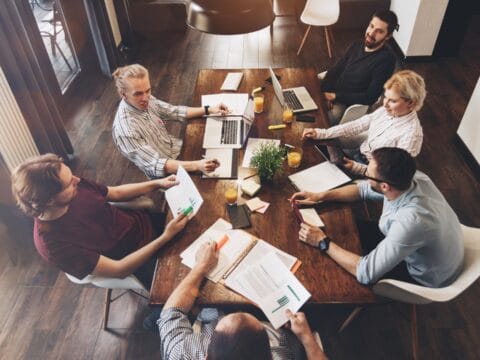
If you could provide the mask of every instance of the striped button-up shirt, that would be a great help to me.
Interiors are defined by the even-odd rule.
[[[416,112],[413,111],[406,115],[399,117],[394,117],[388,114],[383,106],[374,112],[366,115],[354,121],[324,129],[316,129],[316,139],[329,139],[341,137],[348,137],[358,135],[368,130],[368,138],[360,145],[360,152],[368,158],[373,151],[379,148],[386,147],[392,147],[401,148],[407,151],[414,157],[418,155],[421,149],[423,138],[423,131]]]
[[[174,137],[166,129],[164,121],[170,121],[172,120],[184,122],[187,111],[187,106],[175,106],[159,100],[150,95],[149,105],[146,110],[139,110],[129,104],[124,100],[121,100],[115,117],[112,129],[113,141],[122,154],[130,160],[150,178],[162,177],[166,176],[164,167],[166,162],[169,158],[174,159],[179,156],[182,145],[182,140]]]
[[[212,335],[217,324],[220,318],[202,324],[200,332],[194,332],[193,328],[187,316],[181,309],[175,308],[169,308],[163,310],[157,323],[159,328],[161,354],[161,358],[165,360],[194,360],[205,359]],[[287,330],[282,329],[274,330],[268,322],[263,324],[269,338],[271,351],[273,360],[286,360],[305,359],[303,348],[294,334]]]

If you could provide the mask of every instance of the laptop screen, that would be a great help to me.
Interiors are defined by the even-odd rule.
[[[283,90],[280,83],[275,75],[272,68],[270,67],[269,66],[269,70],[272,81],[272,83],[274,90],[276,96],[282,106],[285,104],[283,92]]]

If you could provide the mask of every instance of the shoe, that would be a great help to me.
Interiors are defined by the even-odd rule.
[[[143,321],[143,327],[144,329],[152,332],[158,335],[159,334],[159,330],[157,324],[157,320],[159,319],[161,311],[162,311],[162,307],[157,307],[153,309],[153,311],[148,314]]]

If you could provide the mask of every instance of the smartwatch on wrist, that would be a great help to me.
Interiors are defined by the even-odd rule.
[[[321,252],[325,254],[328,250],[331,239],[327,236],[319,242],[318,247],[319,248]]]
[[[209,105],[205,105],[204,107],[205,115],[209,115]]]

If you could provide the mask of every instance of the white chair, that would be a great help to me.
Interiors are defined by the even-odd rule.
[[[303,47],[312,25],[315,26],[324,26],[325,35],[329,57],[332,58],[331,43],[333,40],[333,36],[329,26],[337,22],[339,15],[339,0],[307,0],[305,7],[299,19],[308,26],[297,53],[299,55]]]
[[[442,288],[431,288],[397,280],[389,279],[381,280],[372,287],[375,294],[391,299],[405,303],[412,304],[411,321],[412,344],[413,358],[417,359],[418,342],[417,335],[417,326],[416,305],[421,305],[433,302],[446,302],[452,300],[464,291],[480,277],[480,228],[474,228],[461,225],[464,241],[464,249],[465,253],[463,270],[459,277],[450,285]],[[360,308],[356,308],[346,321],[339,331],[343,330],[346,326],[360,310]]]
[[[139,296],[148,300],[148,297],[136,291],[148,291],[138,279],[134,275],[130,275],[125,278],[109,278],[91,275],[87,275],[84,279],[79,279],[67,273],[65,273],[68,279],[74,283],[79,284],[92,284],[98,287],[106,289],[105,305],[104,312],[103,329],[108,329],[108,324],[109,312],[111,303],[118,299],[126,293],[131,292]],[[112,298],[112,289],[119,289],[126,290],[116,297]]]
[[[340,124],[348,123],[349,122],[358,119],[367,113],[369,106],[367,105],[355,104],[350,106],[345,110],[345,111],[339,123]]]
[[[317,78],[320,80],[323,80],[326,76],[328,72],[329,71],[324,71],[322,72],[317,74]]]

